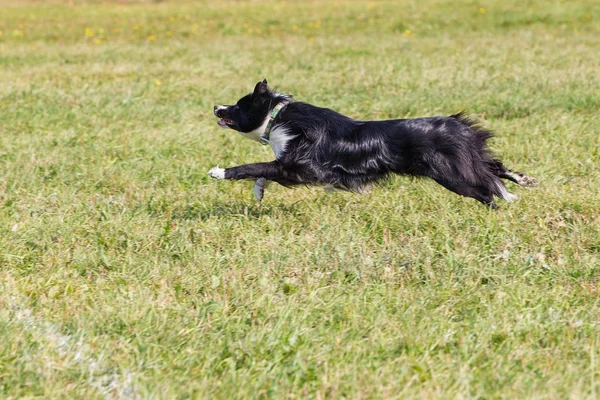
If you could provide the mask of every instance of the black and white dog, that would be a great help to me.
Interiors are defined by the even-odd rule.
[[[461,113],[452,116],[376,121],[357,121],[331,110],[292,100],[291,96],[271,91],[264,80],[256,84],[253,92],[242,98],[235,105],[214,107],[214,113],[221,127],[234,129],[246,137],[271,146],[275,154],[275,161],[250,164],[224,169],[216,167],[207,172],[213,178],[234,180],[247,179],[256,181],[254,192],[258,200],[262,199],[266,183],[273,181],[285,186],[316,184],[349,191],[359,191],[369,184],[387,177],[391,173],[430,177],[446,188],[460,195],[473,198],[495,209],[494,196],[510,201],[517,197],[508,192],[500,178],[505,178],[525,187],[536,184],[536,179],[508,169],[486,149],[486,142],[491,136],[490,132],[480,127]]]

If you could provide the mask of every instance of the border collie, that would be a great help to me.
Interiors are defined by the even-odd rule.
[[[488,206],[496,209],[495,196],[511,202],[516,196],[508,192],[500,178],[508,179],[520,185],[529,186],[537,184],[536,179],[506,168],[486,147],[486,141],[492,136],[491,132],[480,127],[462,113],[450,116],[376,121],[357,121],[331,110],[292,100],[291,96],[269,90],[267,80],[257,83],[252,93],[243,97],[234,105],[221,105],[213,107],[219,126],[233,129],[248,138],[271,146],[275,154],[275,161],[242,165],[230,168],[213,167],[208,173],[212,178],[236,180],[245,179],[255,180],[254,194],[261,201],[267,182],[273,181],[285,186],[316,184],[349,191],[360,191],[368,185],[384,178],[393,173],[431,178],[449,190],[466,197],[471,197]]]

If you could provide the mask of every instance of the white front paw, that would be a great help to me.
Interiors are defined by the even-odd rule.
[[[208,171],[208,175],[216,179],[224,179],[225,177],[225,169],[221,168],[217,166],[212,168]]]

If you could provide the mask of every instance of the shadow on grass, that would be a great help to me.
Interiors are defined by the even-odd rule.
[[[213,203],[205,205],[194,205],[192,204],[176,208],[172,211],[172,219],[205,221],[211,218],[232,217],[242,217],[248,219],[259,219],[264,216],[273,216],[280,213],[295,215],[298,213],[298,208],[294,207],[298,202],[291,204],[252,204],[245,202],[228,202],[226,203]]]

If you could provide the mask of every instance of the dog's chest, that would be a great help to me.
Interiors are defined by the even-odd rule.
[[[272,130],[270,134],[269,140],[269,144],[273,150],[276,159],[280,157],[285,151],[288,145],[288,143],[293,137],[291,134],[289,129],[283,126],[275,126]]]

